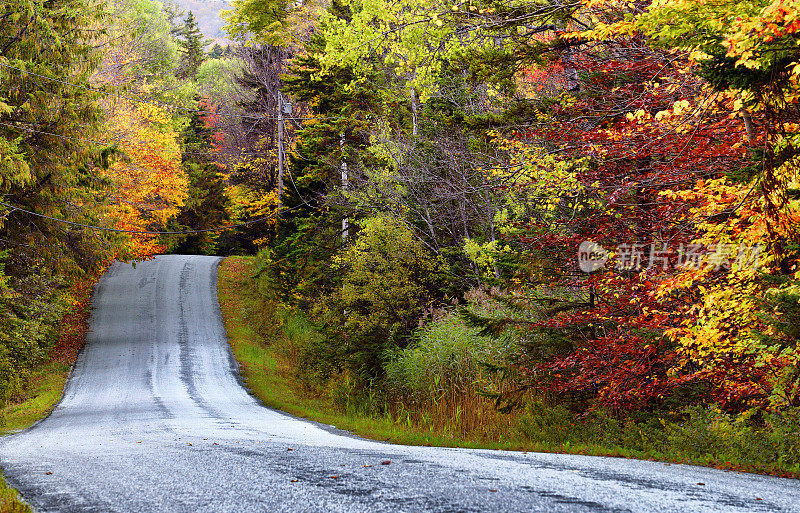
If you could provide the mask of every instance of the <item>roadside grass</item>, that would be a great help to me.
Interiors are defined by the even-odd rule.
[[[5,513],[33,513],[33,510],[25,503],[21,501],[17,492],[11,488],[8,487],[1,475],[0,478],[0,512]]]
[[[28,427],[38,420],[49,414],[60,399],[69,372],[70,366],[60,362],[49,361],[40,366],[31,373],[28,384],[19,396],[16,401],[10,403],[0,413],[0,436],[15,433]]]
[[[683,413],[679,420],[666,420],[654,416],[622,421],[599,414],[589,419],[579,419],[562,407],[553,408],[534,403],[510,416],[492,417],[503,429],[490,429],[485,422],[473,429],[465,430],[433,417],[428,406],[398,410],[397,404],[375,404],[376,398],[353,397],[346,384],[333,385],[322,391],[306,385],[298,376],[297,367],[304,365],[297,349],[312,343],[317,335],[312,325],[301,313],[272,305],[266,306],[253,285],[254,261],[253,257],[230,257],[222,262],[219,269],[218,292],[229,340],[247,386],[264,405],[300,417],[335,426],[366,438],[401,444],[563,453],[630,458],[705,466],[797,478],[800,473],[800,418],[775,418],[768,427],[758,429],[749,427],[739,419],[699,408]],[[469,404],[477,404],[472,396]]]
[[[50,413],[60,399],[69,372],[70,366],[60,361],[50,361],[35,369],[30,376],[28,385],[14,402],[8,405],[0,411],[0,437],[23,430]],[[22,500],[17,491],[8,486],[0,473],[0,513],[32,513],[32,509]]]
[[[73,285],[66,298],[69,304],[58,330],[58,339],[45,360],[27,373],[24,387],[16,393],[0,411],[0,436],[10,435],[25,429],[49,414],[60,400],[71,368],[84,344],[90,310],[90,299],[92,287],[99,274],[86,277]],[[17,491],[9,487],[0,473],[0,513],[32,513],[31,508],[22,501]]]

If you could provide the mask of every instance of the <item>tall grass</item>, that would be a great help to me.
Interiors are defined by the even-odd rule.
[[[503,387],[504,383],[486,369],[486,364],[495,365],[502,363],[509,350],[506,344],[491,338],[479,336],[477,329],[467,326],[460,317],[450,314],[420,329],[413,345],[390,356],[386,368],[386,388],[390,398],[389,405],[393,415],[398,421],[464,435],[498,436],[508,428],[508,417],[497,412],[493,401],[480,392],[495,391]]]

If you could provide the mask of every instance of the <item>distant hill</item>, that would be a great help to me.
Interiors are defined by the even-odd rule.
[[[225,0],[173,0],[173,3],[180,7],[186,13],[192,11],[196,18],[200,29],[205,37],[224,45],[230,42],[227,34],[221,28],[225,23],[219,15],[222,10],[230,8],[229,2]]]

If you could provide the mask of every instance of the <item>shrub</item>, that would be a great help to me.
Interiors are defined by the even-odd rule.
[[[416,343],[401,351],[396,352],[386,366],[387,385],[391,390],[418,398],[433,395],[441,395],[449,391],[464,393],[469,389],[486,384],[486,377],[482,371],[482,364],[501,362],[508,350],[503,342],[487,337],[478,335],[478,329],[467,325],[459,316],[453,315],[431,323],[418,331]]]
[[[502,384],[497,375],[488,370],[505,361],[509,348],[504,342],[477,334],[479,329],[467,326],[462,317],[452,314],[433,321],[417,331],[414,343],[405,349],[395,351],[386,364],[386,387],[397,420],[404,422],[439,428],[447,432],[499,437],[504,435],[509,419],[495,410],[493,400],[485,395],[486,390],[497,390]]]
[[[437,292],[442,281],[442,272],[440,262],[426,250],[405,225],[393,218],[371,218],[363,221],[357,239],[336,258],[335,266],[342,276],[341,288],[324,299],[317,311],[327,327],[328,343],[338,354],[339,363],[364,385],[372,384],[382,379],[388,352],[407,345],[419,323],[424,310],[437,302]]]
[[[41,362],[54,343],[58,334],[57,325],[65,310],[66,304],[56,287],[56,283],[34,275],[21,279],[10,279],[4,275],[2,262],[0,262],[0,410],[6,402],[15,398],[24,386],[29,369]],[[3,255],[0,251],[0,260]]]
[[[669,443],[673,448],[689,457],[726,461],[736,464],[757,465],[767,469],[780,468],[794,472],[800,471],[800,410],[764,415],[763,419],[754,418],[747,414],[730,415],[716,408],[706,408],[696,407],[687,410],[685,422],[681,423],[673,423],[666,426]]]

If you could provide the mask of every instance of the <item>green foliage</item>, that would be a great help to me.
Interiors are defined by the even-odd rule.
[[[440,396],[448,392],[464,393],[473,388],[480,389],[487,385],[486,364],[502,364],[510,352],[507,344],[492,338],[479,335],[478,329],[467,325],[461,318],[455,315],[449,315],[441,319],[433,321],[418,331],[412,344],[392,355],[386,365],[386,385],[389,390],[415,398],[427,398]]]
[[[135,80],[168,81],[172,78],[166,71],[175,69],[178,58],[178,45],[173,37],[169,13],[163,10],[161,4],[148,0],[117,0],[112,3],[114,11],[114,22],[111,29],[116,34],[131,42],[129,49],[138,54],[136,59],[127,66],[126,73]],[[165,84],[164,90],[169,87]]]
[[[103,156],[104,145],[86,142],[101,139],[97,132],[102,115],[97,94],[89,86],[89,79],[99,63],[99,39],[105,35],[104,20],[107,13],[102,3],[81,0],[53,1],[0,1],[0,92],[0,193],[4,202],[32,211],[75,222],[108,226],[115,221],[106,216],[108,205],[108,182],[96,171],[109,161]],[[62,285],[97,268],[119,248],[121,238],[30,216],[12,208],[0,207],[0,238],[3,248],[0,270],[0,406],[20,392],[32,367],[39,364],[54,340],[56,326],[64,310]]]
[[[540,402],[532,402],[526,406],[525,410],[519,416],[516,427],[520,435],[525,439],[532,440],[550,446],[556,447],[579,442],[585,443],[590,440],[585,426],[580,424],[573,413],[568,410],[565,406],[560,404],[546,405]]]
[[[189,11],[181,31],[179,43],[180,47],[180,63],[176,73],[178,78],[196,80],[198,71],[205,57],[204,49],[205,43],[203,36],[198,26],[193,13]]]
[[[16,397],[25,385],[28,372],[41,362],[54,342],[57,334],[57,323],[64,313],[65,305],[55,289],[54,284],[34,275],[23,278],[10,278],[4,275],[4,265],[0,260],[0,411],[5,406],[6,402]],[[0,259],[5,258],[7,253],[0,253]]]
[[[522,438],[565,450],[598,447],[610,452],[621,451],[635,457],[646,455],[671,461],[713,464],[742,469],[795,474],[800,470],[800,456],[798,432],[800,421],[797,410],[779,414],[767,415],[762,419],[754,418],[752,414],[728,415],[712,408],[692,407],[680,413],[662,416],[652,415],[641,415],[637,418],[620,419],[608,416],[599,410],[585,416],[576,415],[562,405],[531,402],[517,419],[516,428]]]
[[[265,42],[272,44],[280,42],[269,37],[282,26],[282,22],[288,15],[291,3],[287,0],[234,0],[230,3],[233,9],[223,12],[223,17],[229,22],[224,28],[234,39],[245,40],[251,34],[255,34]]]
[[[751,412],[740,415],[729,415],[715,409],[705,409],[696,407],[688,410],[685,415],[685,421],[666,424],[665,429],[668,442],[672,450],[699,458],[720,459],[740,464],[744,462],[764,469],[777,468],[796,473],[800,470],[800,411],[792,410],[779,414],[769,414],[760,419]]]
[[[341,288],[331,293],[324,301],[323,315],[328,321],[330,337],[329,344],[337,348],[343,365],[361,379],[361,383],[368,383],[382,378],[389,351],[407,346],[425,309],[437,306],[437,288],[442,284],[441,264],[426,251],[402,222],[392,218],[368,218],[361,223],[361,230],[355,242],[336,258],[334,265],[342,277]]]
[[[198,90],[204,96],[208,98],[215,99],[230,98],[234,97],[235,89],[233,77],[241,73],[241,63],[238,59],[232,58],[214,58],[203,61],[198,70],[197,75]]]

